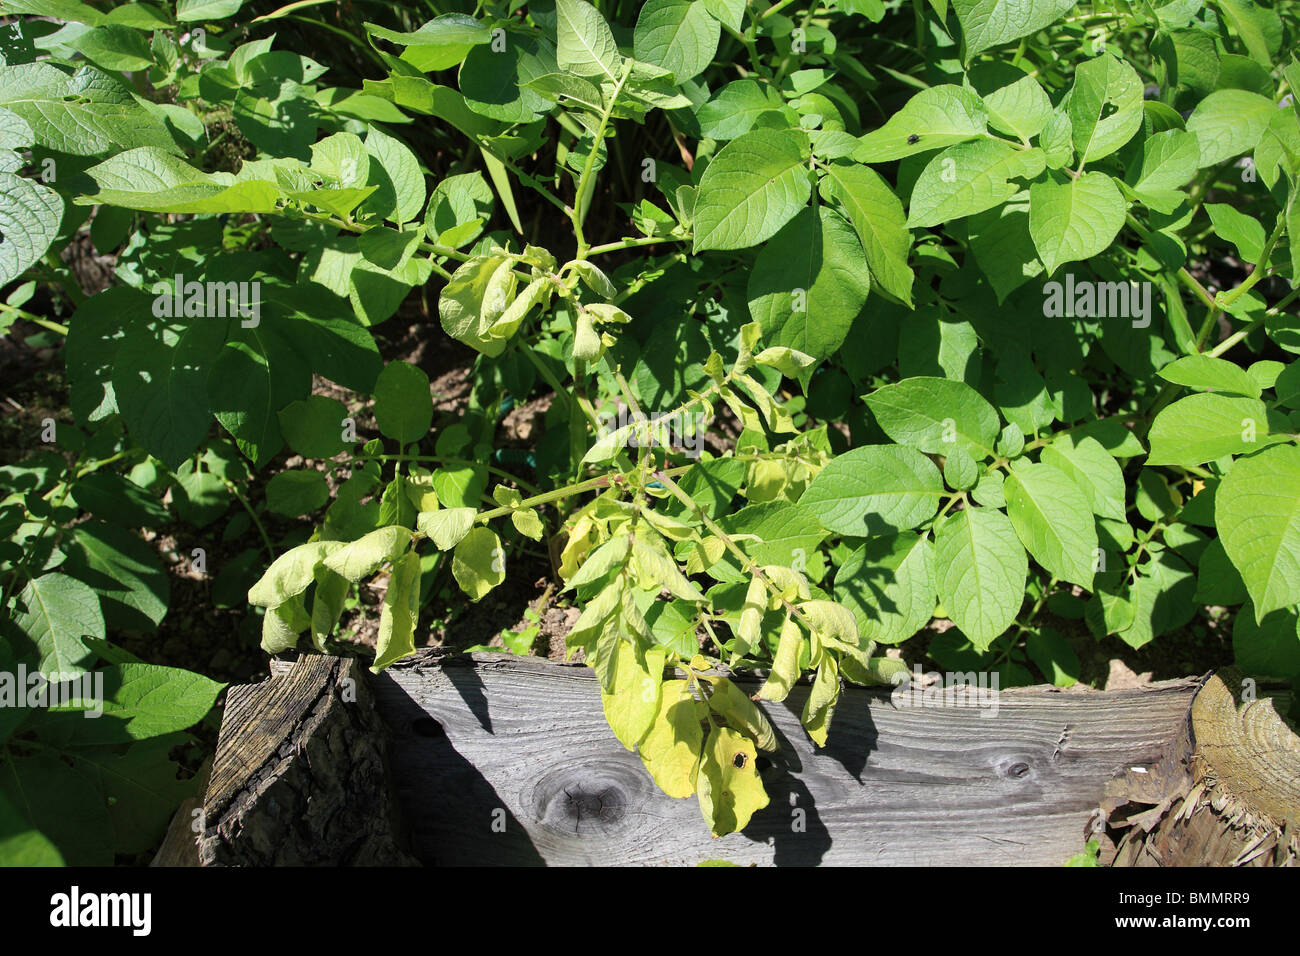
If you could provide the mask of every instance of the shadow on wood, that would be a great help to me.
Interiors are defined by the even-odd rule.
[[[897,701],[885,690],[845,689],[826,748],[815,748],[798,723],[808,687],[797,687],[783,705],[765,707],[782,745],[778,754],[760,756],[760,771],[771,800],[742,833],[712,839],[695,798],[672,800],[657,789],[636,755],[620,745],[605,725],[597,683],[588,668],[498,654],[446,657],[429,650],[371,678],[354,662],[312,656],[272,667],[278,678],[231,691],[206,804],[205,863],[387,863],[415,859],[427,865],[693,865],[708,859],[776,865],[1060,865],[1096,834],[1104,846],[1103,863],[1288,863],[1300,743],[1278,718],[1238,709],[1223,680],[1186,679],[1115,692],[1018,687],[972,707],[953,700]],[[1226,801],[1225,768],[1258,792]],[[359,679],[356,703],[340,703],[337,687],[345,674]],[[1281,761],[1267,771],[1254,765],[1264,750]],[[1203,803],[1214,812],[1187,830]],[[1264,790],[1281,796],[1260,806]]]
[[[376,703],[393,733],[390,759],[414,854],[428,864],[694,864],[707,859],[766,864],[1060,864],[1079,851],[1109,779],[1127,767],[1157,763],[1183,732],[1198,681],[1175,681],[1121,693],[1066,693],[1040,688],[1002,692],[995,710],[956,706],[895,708],[886,692],[846,688],[826,748],[816,749],[798,723],[807,687],[797,687],[785,704],[766,708],[783,745],[776,758],[759,767],[772,801],[741,834],[712,839],[694,798],[675,801],[657,790],[636,755],[623,749],[605,725],[598,689],[589,669],[495,654],[439,660],[427,653],[388,670],[375,680]]]

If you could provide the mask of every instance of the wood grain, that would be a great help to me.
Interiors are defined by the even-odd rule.
[[[712,840],[694,797],[675,801],[657,790],[635,754],[624,750],[605,725],[597,686],[588,668],[486,654],[441,661],[427,653],[381,673],[374,681],[376,704],[392,732],[389,761],[413,851],[425,864],[464,865],[692,864],[719,858],[742,864],[831,865],[1056,865],[1080,851],[1109,779],[1136,766],[1155,766],[1185,732],[1197,680],[1168,681],[1131,691],[1066,693],[1043,687],[1005,691],[995,712],[957,705],[897,708],[885,692],[846,688],[826,748],[817,750],[798,725],[807,687],[798,687],[782,705],[764,705],[781,739],[781,752],[761,770],[771,801],[743,833]]]
[[[385,737],[358,660],[309,655],[267,682],[230,688],[203,806],[203,831],[198,844],[201,865],[401,865],[415,862],[401,849],[396,813],[391,812],[384,752]]]

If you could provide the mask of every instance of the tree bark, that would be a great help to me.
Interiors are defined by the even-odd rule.
[[[266,866],[408,865],[416,862],[401,848],[399,818],[390,799],[385,756],[385,735],[361,666],[355,660],[321,656],[301,657],[289,671],[260,684],[233,687],[228,691],[223,722],[203,807],[203,831],[198,845],[201,865]]]

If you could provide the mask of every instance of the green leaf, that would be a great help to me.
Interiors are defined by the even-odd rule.
[[[1160,411],[1153,422],[1149,433],[1150,453],[1146,464],[1194,466],[1231,454],[1242,454],[1260,448],[1269,432],[1265,407],[1258,399],[1207,393],[1186,396]]]
[[[406,144],[372,126],[367,132],[363,148],[370,158],[368,184],[379,188],[361,207],[362,213],[374,213],[399,224],[411,222],[417,219],[424,206],[426,195],[425,179],[416,156]]]
[[[797,130],[754,130],[727,144],[711,162],[700,180],[694,210],[694,251],[739,249],[756,245],[772,237],[805,206],[812,192],[806,164],[809,156],[808,136]]]
[[[315,569],[316,590],[313,595],[310,615],[311,619],[310,628],[313,643],[319,653],[328,653],[327,638],[331,635],[343,612],[350,588],[350,582],[322,565]]]
[[[983,651],[1012,624],[1023,602],[1028,565],[1026,553],[1010,520],[1001,512],[985,507],[969,507],[956,513],[939,527],[935,536],[935,582],[938,598],[952,620],[977,648]]]
[[[320,508],[329,500],[330,492],[324,474],[313,469],[295,469],[279,472],[271,478],[266,487],[266,507],[274,513],[294,517],[310,514]]]
[[[762,325],[764,343],[796,349],[815,359],[828,358],[838,350],[867,298],[871,278],[859,242],[851,227],[834,211],[826,207],[804,209],[761,248],[750,275],[747,293],[750,315]]]
[[[963,382],[937,377],[913,377],[878,389],[864,398],[881,429],[895,441],[930,454],[946,454],[955,447],[962,448],[978,461],[994,454],[994,443],[1001,428],[996,409],[975,390]]]
[[[825,746],[833,713],[840,691],[839,668],[835,658],[826,656],[817,668],[812,688],[801,715],[801,722],[809,736],[820,748]]]
[[[705,744],[698,780],[700,807],[715,837],[742,830],[748,824],[753,813],[768,805],[769,800],[757,771],[755,747],[749,739],[734,730],[719,727],[712,730]]]
[[[931,226],[979,213],[1002,204],[1017,194],[1022,187],[1008,181],[1012,178],[1031,179],[1045,170],[1045,157],[1040,149],[1022,150],[1001,142],[984,140],[954,145],[932,159],[920,174],[912,191],[907,226],[911,228]]]
[[[788,695],[799,676],[799,662],[807,643],[798,626],[791,616],[787,615],[782,624],[769,676],[760,689],[759,695],[763,700],[783,701]]]
[[[1205,549],[1198,564],[1197,587],[1194,599],[1197,604],[1231,606],[1244,603],[1248,598],[1248,593],[1240,575],[1227,556],[1222,540],[1216,537]],[[1250,615],[1243,613],[1237,616],[1238,621]]]
[[[1063,263],[1088,259],[1108,249],[1124,223],[1127,206],[1112,177],[1100,172],[1088,172],[1066,183],[1036,182],[1030,188],[1029,231],[1049,276]]]
[[[387,364],[381,373],[375,387],[374,413],[381,432],[404,446],[416,442],[427,434],[431,424],[433,411],[428,377],[421,369],[406,362],[398,361]]]
[[[1051,628],[1043,628],[1026,634],[1026,653],[1043,674],[1057,687],[1070,687],[1078,682],[1081,674],[1081,667],[1076,653],[1067,639],[1059,632]]]
[[[720,26],[700,0],[649,0],[641,7],[633,34],[635,59],[658,66],[670,72],[677,83],[683,83],[701,73],[711,62],[717,50],[720,34]]]
[[[1215,0],[1215,6],[1222,11],[1252,58],[1266,69],[1273,68],[1273,56],[1279,52],[1283,39],[1283,26],[1278,11],[1249,0]]]
[[[6,285],[16,279],[43,257],[57,236],[64,209],[63,199],[56,193],[47,187],[9,172],[0,172],[0,285]]]
[[[278,412],[279,425],[291,450],[305,458],[328,459],[346,450],[343,434],[347,408],[338,400],[318,395],[311,395],[306,399],[293,402]]]
[[[983,96],[983,102],[988,111],[990,124],[998,129],[1021,138],[1026,143],[1044,129],[1052,113],[1051,101],[1037,80],[1031,76],[1023,76],[1017,81]]]
[[[0,66],[0,100],[5,108],[23,118],[35,133],[39,144],[53,151],[80,156],[98,156],[113,150],[128,150],[134,147],[151,146],[173,153],[179,152],[162,121],[136,102],[129,88],[121,80],[90,67],[81,67],[70,75],[45,62]]]
[[[1041,461],[1058,469],[1073,479],[1085,496],[1093,513],[1120,521],[1125,520],[1125,500],[1126,490],[1123,474],[1117,461],[1097,440],[1089,436],[1076,437],[1068,432],[1055,437],[1051,444],[1042,449]]]
[[[1183,130],[1174,129],[1155,133],[1143,141],[1139,164],[1135,165],[1128,179],[1133,192],[1141,201],[1161,212],[1171,212],[1185,198],[1180,189],[1194,178],[1200,159],[1200,147],[1195,134]]]
[[[754,741],[758,749],[766,751],[777,751],[779,746],[774,729],[764,714],[743,690],[725,676],[713,680],[711,686],[712,690],[707,699],[708,707],[725,720],[730,727],[741,732]]]
[[[0,779],[0,861],[9,866],[56,867],[64,865],[64,858],[53,842],[38,830],[16,807],[5,794],[4,781]],[[100,830],[96,835],[99,840],[104,838]],[[93,805],[93,795],[85,794],[90,797]],[[20,766],[28,766],[25,760]]]
[[[464,538],[473,526],[477,511],[471,507],[455,507],[421,512],[417,519],[417,527],[419,531],[429,537],[440,551],[450,550]]]
[[[327,552],[323,556],[324,566],[354,583],[374,573],[386,562],[395,561],[409,549],[412,539],[412,532],[404,526],[387,526],[372,531],[355,541]]]
[[[911,241],[902,204],[880,176],[868,168],[847,163],[837,162],[828,165],[819,188],[823,197],[840,205],[855,229],[863,246],[871,274],[878,286],[906,305],[911,306],[914,275],[908,264],[908,252]]]
[[[134,29],[119,25],[102,25],[86,31],[75,38],[69,45],[102,69],[129,72],[146,70],[153,66],[154,61],[148,37]]]
[[[126,326],[123,340],[112,359],[111,375],[112,391],[124,421],[134,440],[174,470],[197,449],[212,427],[207,380],[223,349],[226,322],[213,318],[195,322],[165,320],[161,325],[148,326],[137,320]]]
[[[84,637],[104,638],[106,634],[99,598],[89,586],[74,578],[55,572],[30,579],[18,598],[13,621],[34,643],[39,655],[39,670],[46,675],[62,675],[63,680],[85,672],[96,657],[85,642]]]
[[[86,171],[86,175],[97,187],[96,192],[77,198],[79,204],[96,203],[158,213],[272,213],[283,193],[274,183],[253,179],[236,182],[230,174],[205,173],[157,147],[140,147],[119,153]]]
[[[435,72],[453,67],[460,63],[474,46],[489,43],[492,37],[488,26],[463,13],[446,13],[434,18],[412,32],[398,32],[367,22],[364,27],[371,35],[405,47],[401,58],[422,72]]]
[[[443,329],[450,335],[492,358],[504,351],[506,339],[493,336],[492,330],[512,301],[516,283],[511,260],[503,256],[475,256],[458,267],[449,282],[444,286],[439,298],[439,312]]]
[[[371,671],[376,673],[397,661],[416,653],[414,641],[414,630],[418,615],[420,596],[421,558],[415,551],[410,551],[395,560],[382,606],[376,645],[376,656]]]
[[[1131,66],[1109,54],[1103,54],[1076,66],[1074,85],[1068,97],[1066,108],[1071,120],[1072,136],[1075,150],[1083,164],[1111,154],[1128,142],[1141,126],[1143,115],[1143,83]]]
[[[688,682],[684,680],[671,680],[662,682],[658,710],[648,732],[639,743],[638,752],[643,763],[659,787],[670,797],[683,798],[695,792],[703,741],[700,717]]]
[[[1262,677],[1294,681],[1300,674],[1300,632],[1296,611],[1290,608],[1277,609],[1259,619],[1249,606],[1235,616],[1232,628],[1234,663],[1245,673]]]
[[[1004,484],[1008,515],[1019,538],[1040,565],[1059,579],[1075,583],[1089,590],[1093,588],[1094,564],[1098,542],[1096,528],[1089,500],[1076,482],[1066,473],[1048,463],[1033,464],[1018,459],[1012,465]]]
[[[77,767],[95,777],[107,801],[115,853],[148,853],[159,845],[178,806],[195,791],[197,780],[177,778],[178,765],[169,759],[169,751],[177,745],[178,739],[169,735],[133,744],[120,753],[117,748],[96,748],[76,755]]]
[[[836,457],[818,473],[800,498],[799,503],[813,512],[823,527],[834,533],[859,537],[912,528],[934,516],[944,492],[939,470],[928,458],[911,448],[885,445],[870,445],[857,448]]]
[[[1257,622],[1276,609],[1300,603],[1300,447],[1292,444],[1271,446],[1253,455],[1237,460],[1224,478],[1215,495],[1215,522],[1226,553],[1240,573],[1253,602]]]
[[[241,337],[227,342],[210,366],[206,383],[209,406],[220,423],[235,439],[240,450],[253,461],[255,468],[263,467],[283,446],[283,438],[279,426],[278,411],[293,401],[306,396],[310,390],[310,371],[298,353],[278,334],[264,323],[252,329],[231,329]],[[115,381],[115,387],[122,398],[122,391]]]
[[[492,191],[480,173],[475,172],[446,177],[438,183],[430,197],[425,221],[428,235],[439,243],[458,247],[474,239],[481,232],[482,226],[491,216],[494,201]],[[454,242],[449,241],[451,230],[476,225],[465,233],[457,232]]]
[[[1187,130],[1196,136],[1200,152],[1199,167],[1206,167],[1253,150],[1260,142],[1276,109],[1271,100],[1256,93],[1234,89],[1223,89],[1211,93],[1197,105],[1187,122]]]
[[[1232,362],[1205,354],[1196,354],[1181,357],[1160,370],[1159,375],[1167,381],[1201,390],[1227,392],[1259,399],[1261,386],[1244,370]]]
[[[853,157],[857,162],[882,163],[981,137],[987,132],[988,112],[979,96],[970,90],[955,85],[938,85],[918,92],[880,128],[862,137]]]
[[[622,60],[609,25],[595,8],[583,0],[556,0],[557,46],[556,57],[559,68],[583,77],[600,77],[616,83]]]
[[[1261,259],[1266,242],[1265,230],[1258,220],[1225,203],[1206,203],[1204,207],[1214,225],[1214,234],[1236,246],[1239,255],[1246,263],[1255,264]]]
[[[249,589],[247,597],[250,604],[270,608],[280,606],[307,589],[314,582],[316,569],[328,555],[345,547],[342,541],[315,541],[295,547],[276,558],[256,583]]]
[[[961,25],[967,63],[981,51],[1031,35],[1053,23],[1074,7],[1076,0],[951,0],[951,5]]]
[[[747,5],[747,0],[703,0],[704,7],[711,15],[737,32],[741,30]]]
[[[601,695],[604,714],[611,729],[626,749],[631,750],[647,735],[660,711],[660,699],[662,678],[666,653],[662,648],[643,649],[632,641],[619,639],[612,660],[612,689],[607,693],[603,688]]]
[[[112,829],[105,798],[92,775],[68,765],[52,752],[9,758],[0,767],[0,833],[1,846],[7,851],[12,842],[17,842],[19,851],[48,863],[52,857],[69,866],[109,866],[114,862],[111,841]],[[5,806],[14,811],[5,817]],[[83,723],[99,723],[97,719]]]
[[[452,566],[452,572],[457,582],[473,602],[477,602],[505,579],[505,567],[504,554],[499,537],[491,530],[485,527],[475,527],[454,548]]]
[[[1196,587],[1192,571],[1171,551],[1165,551],[1141,566],[1129,593],[1133,617],[1132,624],[1118,633],[1119,638],[1134,649],[1139,648],[1172,629],[1186,624],[1194,614],[1192,599]]]
[[[1029,231],[1028,192],[1023,192],[1002,206],[971,217],[967,222],[971,250],[978,265],[995,291],[1000,305],[1018,286],[1042,273],[1043,269]]]
[[[710,99],[699,107],[696,113],[702,136],[721,141],[732,140],[750,131],[766,113],[784,114],[791,112],[775,87],[749,79],[732,81],[723,87]]]
[[[78,525],[71,532],[82,553],[70,558],[69,570],[75,569],[76,577],[97,591],[106,623],[109,627],[152,633],[167,613],[170,595],[169,578],[154,549],[129,530],[110,524],[92,521]]]
[[[221,20],[232,16],[240,10],[243,0],[177,0],[176,9],[176,17],[180,22],[209,21]]]
[[[97,673],[103,673],[103,717],[87,720],[82,713],[83,707],[73,707],[62,714],[72,731],[67,742],[77,745],[117,744],[156,737],[184,730],[197,724],[210,712],[223,685],[202,675],[180,669],[139,663],[122,663],[105,668]]]
[[[897,535],[873,538],[846,558],[836,572],[834,588],[836,599],[854,612],[860,634],[880,644],[895,645],[912,636],[930,620],[935,604],[934,564],[933,547],[928,536],[906,532]]]

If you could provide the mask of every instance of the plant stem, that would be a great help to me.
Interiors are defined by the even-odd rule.
[[[249,515],[259,533],[270,559],[274,560],[276,555],[268,534],[262,522],[246,498],[231,481],[223,478],[223,482],[232,494],[241,504]]]
[[[16,307],[0,302],[0,311],[11,313],[21,319],[66,337],[69,331],[67,326],[43,318]]]
[[[582,228],[583,210],[587,191],[592,181],[591,176],[599,149],[604,137],[615,104],[630,73],[630,63],[625,63],[608,104],[603,111],[599,124],[593,138],[593,143],[577,183],[573,207],[570,211],[570,216],[578,246],[576,258],[582,260],[586,258],[589,250]]]
[[[644,237],[646,238],[627,239],[595,246],[588,248],[586,257],[634,248],[669,242],[689,241],[690,237]]]

